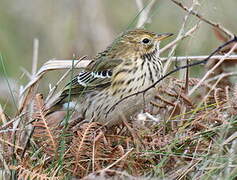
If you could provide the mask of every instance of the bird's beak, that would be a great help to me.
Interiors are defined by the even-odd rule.
[[[161,34],[157,34],[156,36],[158,41],[160,41],[165,39],[173,35],[172,33],[165,33]]]

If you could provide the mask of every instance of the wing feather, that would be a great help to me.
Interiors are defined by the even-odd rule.
[[[107,59],[101,58],[97,60],[96,60],[89,64],[87,68],[72,79],[71,82],[66,85],[56,104],[57,105],[68,101],[69,94],[71,94],[71,96],[83,96],[83,95],[92,91],[100,91],[107,87],[111,85],[111,78],[113,73],[113,69],[117,66],[123,61],[119,59]]]

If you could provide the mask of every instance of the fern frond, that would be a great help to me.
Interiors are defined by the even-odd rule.
[[[57,139],[58,137],[58,132],[56,128],[51,126],[50,125],[50,124],[46,118],[46,113],[44,110],[44,104],[43,99],[41,95],[37,94],[36,97],[35,105],[36,111],[33,116],[36,119],[38,119],[38,121],[34,122],[33,125],[35,128],[34,137],[40,139],[41,145],[46,151],[48,154],[53,155],[57,155],[58,143]]]
[[[98,123],[94,122],[90,123],[87,123],[82,126],[81,126],[80,130],[76,131],[76,135],[73,138],[70,148],[70,152],[74,158],[75,159],[73,173],[76,174],[79,170],[82,171],[86,172],[86,168],[84,168],[82,167],[88,167],[88,165],[86,166],[87,162],[91,160],[93,152],[93,143],[96,136],[96,131],[100,126]]]
[[[16,170],[18,173],[18,179],[22,179],[35,180],[59,180],[63,178],[61,177],[50,177],[50,175],[43,173],[40,171],[41,168],[36,167],[32,169],[25,167],[21,165],[17,165],[19,166],[11,166],[12,171],[13,170]]]

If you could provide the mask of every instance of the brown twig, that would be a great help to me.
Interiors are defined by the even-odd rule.
[[[216,28],[225,34],[230,38],[233,38],[234,36],[235,35],[228,30],[219,24],[215,22],[213,22],[203,17],[203,16],[192,10],[191,10],[185,6],[180,2],[179,2],[176,0],[170,0],[174,3],[180,7],[187,12],[190,13],[206,23],[214,27],[215,28]]]

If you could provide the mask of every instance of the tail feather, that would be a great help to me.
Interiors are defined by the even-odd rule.
[[[60,111],[63,110],[63,107],[65,103],[64,102],[64,101],[66,97],[67,96],[62,96],[61,93],[56,95],[51,99],[50,100],[50,101],[45,104],[45,108],[47,112],[47,116],[48,115],[56,111]]]

